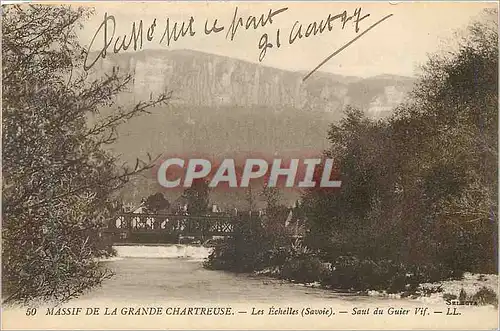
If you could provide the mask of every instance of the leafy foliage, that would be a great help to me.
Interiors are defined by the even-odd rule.
[[[472,24],[457,51],[433,56],[423,68],[423,73],[409,100],[397,109],[395,114],[386,121],[375,121],[365,118],[360,110],[346,108],[345,119],[331,126],[328,137],[332,147],[324,153],[337,160],[341,173],[343,185],[341,191],[310,190],[303,198],[311,224],[308,244],[317,249],[324,259],[333,262],[341,255],[373,260],[388,259],[407,265],[440,265],[445,270],[456,271],[495,272],[498,219],[497,211],[498,77],[498,35],[494,17],[489,21],[491,13],[485,13],[485,20]]]
[[[311,250],[299,255],[286,240],[279,240],[279,231],[270,235],[264,230],[240,233],[242,237],[231,241],[214,252],[208,264],[231,270],[243,263],[243,270],[278,267],[281,272],[273,274],[286,279],[305,281],[319,281],[326,286],[351,290],[366,290],[371,289],[410,293],[420,291],[418,284],[461,277],[464,271],[479,272],[496,272],[498,236],[497,190],[498,186],[497,152],[498,144],[498,37],[496,12],[486,12],[483,20],[471,25],[456,51],[434,56],[423,66],[422,75],[411,96],[389,119],[376,121],[367,118],[361,110],[347,106],[343,120],[331,125],[328,135],[331,147],[323,153],[336,161],[335,167],[340,170],[341,190],[315,187],[305,192],[299,205],[300,214],[307,218],[308,231],[303,244]],[[276,192],[266,192],[270,207],[276,204]],[[489,301],[493,300],[491,294],[485,293]]]
[[[276,236],[266,231],[263,226],[260,218],[249,214],[240,214],[238,221],[234,226],[234,235],[215,247],[213,251],[204,265],[209,269],[222,270],[228,270],[236,272],[250,272],[256,270],[260,270],[272,264],[270,251],[275,247],[276,240]]]
[[[190,187],[186,188],[181,196],[187,201],[188,207],[188,213],[192,215],[202,215],[206,213],[208,208],[209,203],[209,199],[210,189],[206,180],[202,179],[195,179]]]
[[[497,294],[491,289],[486,287],[482,287],[479,291],[472,296],[471,300],[477,302],[481,305],[492,305],[496,307],[498,307],[499,300]]]
[[[276,233],[283,232],[285,224],[288,214],[289,210],[282,202],[282,195],[277,187],[269,187],[265,184],[260,194],[266,204],[266,208],[264,217],[263,221],[264,228],[268,231],[272,233]]]
[[[162,211],[166,210],[170,207],[170,203],[169,202],[160,191],[156,193],[151,195],[146,198],[144,202],[145,206],[146,207],[148,212],[157,213],[158,211]]]
[[[88,8],[79,7],[28,4],[4,6],[2,25],[2,79],[3,107],[2,116],[3,162],[2,277],[5,302],[28,302],[35,299],[65,301],[99,284],[111,274],[98,266],[96,259],[110,249],[103,243],[98,231],[109,219],[118,205],[112,196],[132,175],[151,166],[151,158],[145,162],[138,160],[133,168],[125,166],[121,169],[116,166],[118,160],[105,147],[117,140],[117,127],[134,117],[147,112],[150,107],[167,102],[170,96],[164,94],[146,102],[141,102],[131,109],[113,107],[115,97],[133,78],[129,75],[122,75],[116,70],[98,79],[91,79],[80,69],[85,52],[78,42],[76,32],[92,13]],[[105,108],[108,114],[90,126],[88,119],[99,114]]]

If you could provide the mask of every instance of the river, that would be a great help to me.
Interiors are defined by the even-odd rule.
[[[280,301],[291,302],[323,301],[327,299],[366,301],[370,297],[339,294],[317,288],[312,288],[266,277],[203,269],[202,261],[210,253],[208,248],[177,245],[168,246],[116,247],[120,259],[101,262],[116,274],[113,278],[104,282],[103,286],[85,295],[82,299],[113,299],[136,300],[141,297],[145,300],[156,301],[166,300],[173,301],[184,301],[188,299],[199,303],[224,302],[240,302],[271,303]]]
[[[48,316],[46,307],[40,307],[36,316],[26,316],[26,308],[4,309],[2,325],[4,329],[179,329],[358,329],[440,329],[476,329],[480,326],[491,329],[498,327],[497,311],[492,307],[459,307],[460,314],[447,316],[448,307],[441,301],[437,302],[375,297],[344,294],[274,279],[268,277],[209,270],[203,268],[202,261],[210,252],[208,248],[179,245],[163,246],[117,246],[118,257],[100,262],[116,274],[100,286],[62,306],[67,308],[78,307],[83,311],[77,316]],[[163,314],[159,316],[134,316],[123,314],[123,310],[142,307],[172,307],[224,307],[232,309],[232,316],[180,316]],[[303,316],[303,311],[307,308],[321,310],[329,309],[335,312],[334,316],[314,315]],[[297,310],[298,314],[271,316],[269,312],[273,307],[288,311]],[[385,315],[373,315],[376,308],[385,309]],[[104,313],[117,308],[117,316],[108,316]],[[427,308],[425,315],[416,314],[416,308]],[[407,309],[407,313],[404,317],[393,312]],[[99,309],[99,315],[86,315],[93,309]],[[354,313],[368,310],[367,315]],[[260,311],[260,316],[251,314]]]

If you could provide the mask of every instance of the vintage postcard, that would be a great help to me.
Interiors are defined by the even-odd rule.
[[[202,329],[332,330],[337,329],[467,329],[498,330],[498,2],[186,2],[34,2],[2,4],[2,329],[125,329],[129,330]]]

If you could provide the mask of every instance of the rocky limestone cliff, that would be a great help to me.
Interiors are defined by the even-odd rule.
[[[365,79],[341,76],[318,71],[303,83],[302,79],[305,73],[281,70],[231,58],[189,50],[148,50],[135,53],[109,54],[106,59],[100,60],[93,69],[94,73],[109,72],[113,66],[119,67],[121,71],[133,73],[134,77],[133,85],[127,95],[120,96],[122,101],[136,101],[167,90],[173,91],[174,98],[173,103],[178,104],[208,107],[232,106],[249,107],[262,106],[278,110],[291,108],[305,111],[322,112],[338,112],[348,104],[362,108],[371,116],[378,117],[400,103],[413,84],[413,78],[386,75]]]

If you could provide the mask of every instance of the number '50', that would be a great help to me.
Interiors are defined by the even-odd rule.
[[[26,312],[27,317],[28,316],[32,316],[36,315],[37,311],[37,309],[35,308],[28,308]]]

